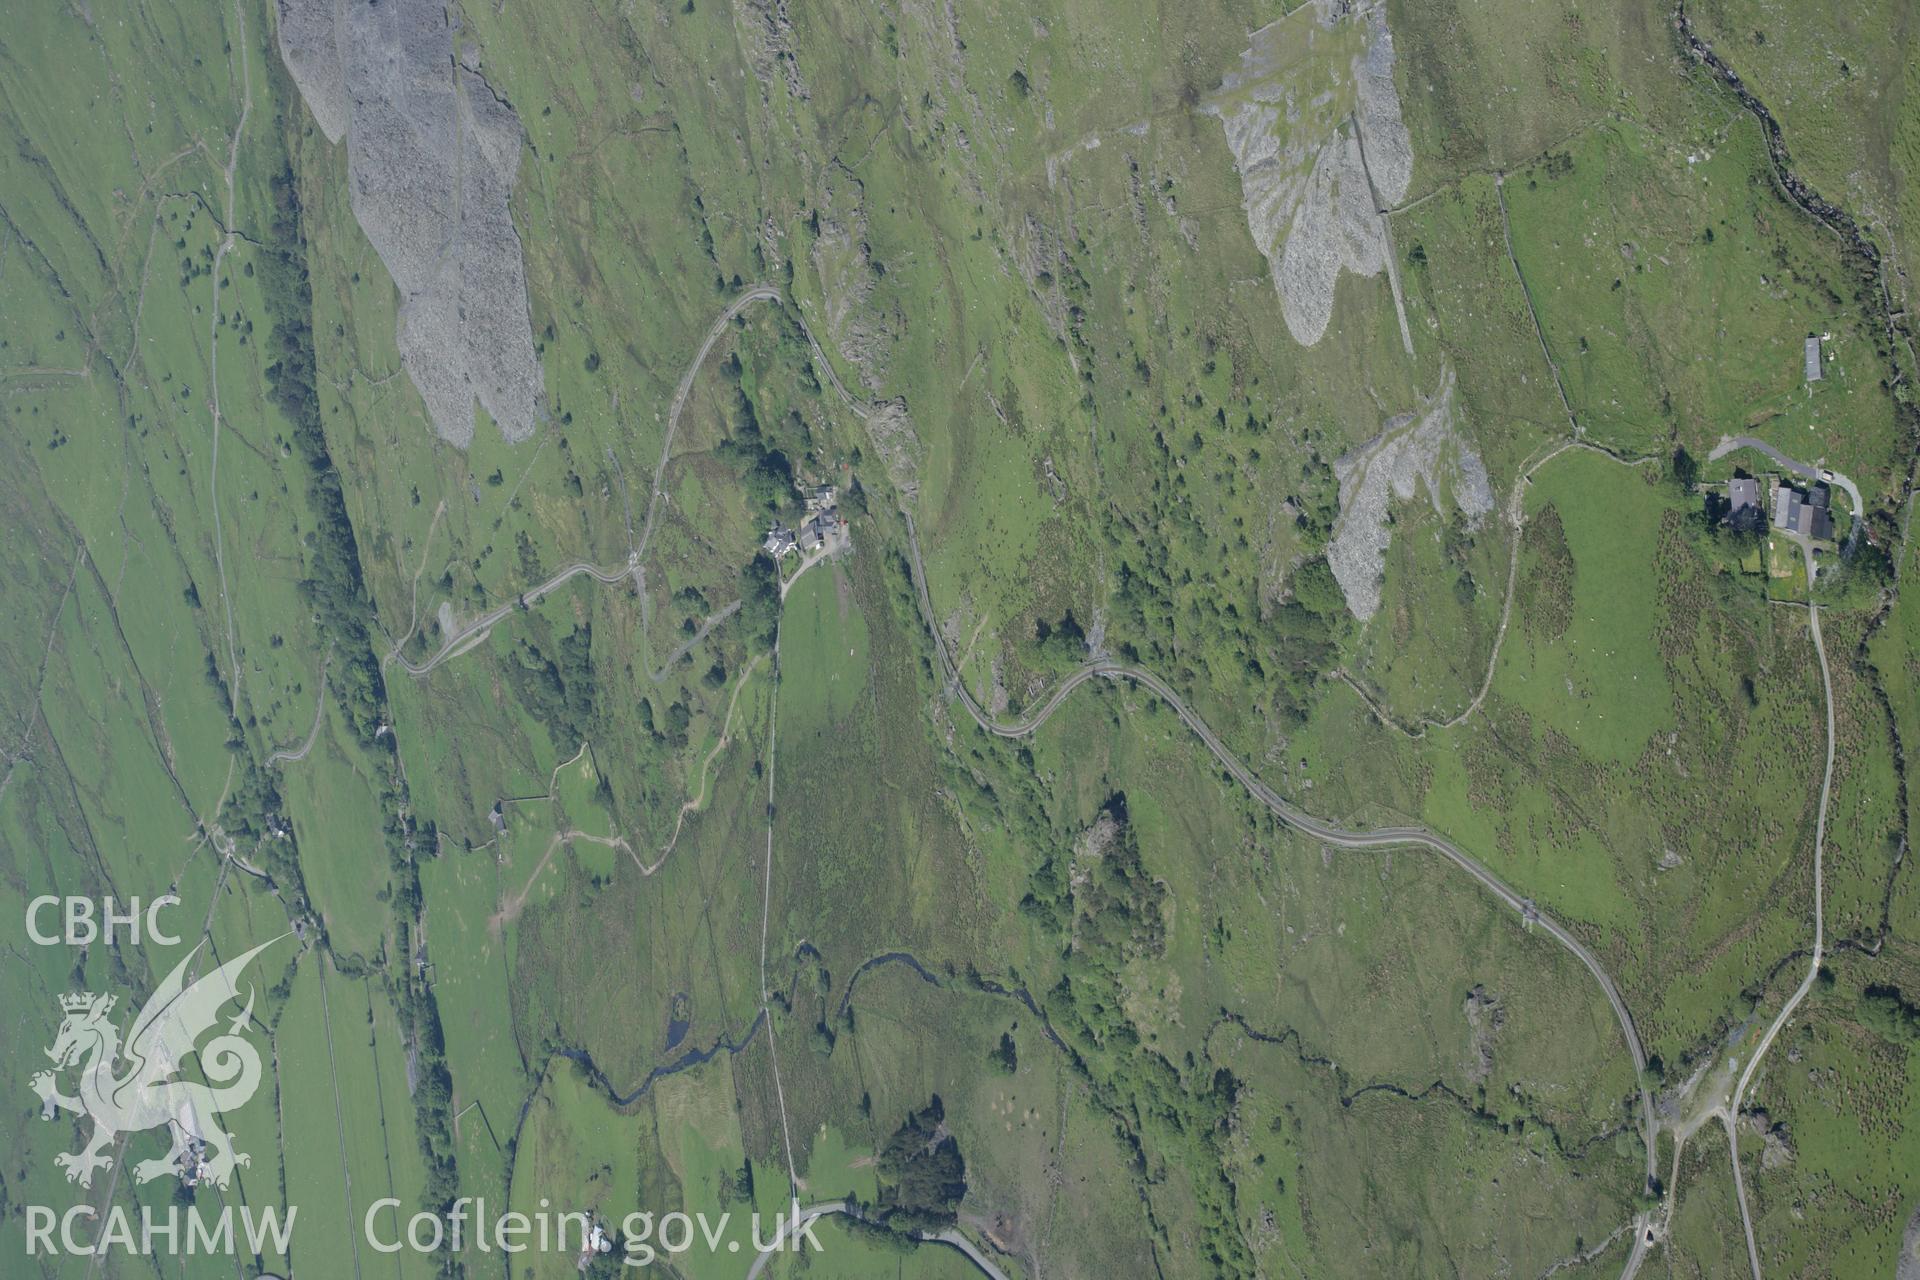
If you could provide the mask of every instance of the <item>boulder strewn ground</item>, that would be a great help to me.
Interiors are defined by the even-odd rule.
[[[533,350],[522,249],[508,209],[524,139],[519,119],[488,85],[471,50],[458,48],[446,8],[429,0],[393,0],[377,5],[342,5],[330,0],[281,0],[279,34],[282,55],[315,121],[331,142],[346,142],[352,211],[402,293],[398,340],[403,363],[442,438],[464,448],[472,439],[476,397],[510,443],[532,435],[543,393],[543,376]]]

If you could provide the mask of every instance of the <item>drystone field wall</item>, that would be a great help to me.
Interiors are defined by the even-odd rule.
[[[398,350],[440,436],[461,448],[472,442],[476,398],[510,443],[527,438],[535,429],[543,395],[543,374],[534,354],[522,247],[508,207],[524,141],[519,119],[486,82],[473,49],[460,47],[448,9],[436,0],[382,0],[377,4],[319,0],[280,0],[279,43],[284,60],[315,122],[331,142],[347,144],[351,204],[355,217],[401,292]]]
[[[1336,282],[1342,270],[1370,277],[1390,268],[1391,244],[1382,208],[1404,199],[1412,177],[1412,149],[1394,84],[1392,39],[1381,10],[1352,11],[1323,0],[1316,0],[1254,33],[1238,67],[1206,101],[1204,110],[1220,119],[1240,177],[1248,228],[1256,246],[1267,259],[1290,334],[1307,347],[1319,342],[1331,320]]]

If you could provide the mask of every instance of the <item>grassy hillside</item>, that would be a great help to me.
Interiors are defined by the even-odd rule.
[[[281,60],[282,5],[156,9],[99,1],[14,14],[0,38],[0,571],[0,915],[21,921],[36,895],[178,896],[179,945],[38,946],[9,934],[7,1071],[40,1071],[68,989],[112,991],[129,1014],[196,943],[222,958],[279,938],[248,976],[265,1083],[223,1120],[253,1159],[225,1189],[117,1176],[166,1144],[142,1131],[85,1192],[53,1163],[87,1128],[15,1097],[0,1246],[26,1260],[26,1205],[299,1205],[294,1242],[259,1269],[490,1275],[478,1248],[375,1254],[359,1223],[380,1196],[432,1214],[481,1195],[496,1209],[734,1213],[676,1272],[737,1277],[750,1262],[748,1213],[845,1200],[817,1255],[760,1274],[962,1276],[972,1264],[919,1231],[957,1230],[1010,1275],[1438,1275],[1610,1270],[1652,1221],[1654,1269],[1720,1275],[1745,1269],[1718,1123],[1676,1141],[1717,1061],[1748,1053],[1808,965],[1827,704],[1801,577],[1768,580],[1703,519],[1687,465],[1736,432],[1857,481],[1869,517],[1859,550],[1817,587],[1837,732],[1823,847],[1824,964],[1731,1120],[1761,1258],[1777,1274],[1889,1274],[1914,1207],[1916,916],[1909,870],[1920,641],[1907,532],[1916,442],[1906,306],[1909,16],[1719,0],[1684,12],[1765,113],[1690,48],[1666,6],[1394,0],[1373,17],[1268,3],[595,3],[461,8],[445,49],[525,132],[511,204],[545,395],[532,436],[512,444],[481,414],[465,449],[438,435],[398,352],[408,307],[366,227],[350,140],[330,141]],[[1413,150],[1404,199],[1321,193],[1376,262],[1336,270],[1324,336],[1297,342],[1278,293],[1289,235],[1223,101],[1287,143],[1286,91],[1393,94]],[[1420,846],[1341,848],[1283,824],[1245,780],[1351,828],[1429,824],[1566,929],[1613,981],[1652,1062],[1638,1074],[1615,1012],[1574,950]],[[816,485],[833,485],[851,549],[818,564],[756,553]],[[1382,165],[1380,102],[1360,94],[1310,144]],[[1364,520],[1378,526],[1377,611],[1354,609],[1337,541]],[[1257,31],[1334,28],[1262,79]],[[1646,1187],[1640,1088],[1658,1103],[1658,1186]],[[1802,378],[1807,334],[1824,334],[1825,379]],[[192,1257],[167,1274],[228,1274],[234,1259]],[[561,1250],[526,1273],[574,1274]]]

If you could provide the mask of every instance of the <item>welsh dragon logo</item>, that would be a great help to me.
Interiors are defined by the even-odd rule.
[[[109,1149],[120,1135],[167,1125],[172,1147],[163,1157],[139,1162],[132,1171],[140,1184],[167,1174],[226,1188],[236,1167],[250,1164],[250,1156],[234,1150],[234,1136],[220,1128],[220,1115],[247,1102],[259,1086],[262,1062],[255,1048],[241,1034],[252,1013],[253,992],[250,986],[244,1007],[226,1022],[226,1031],[198,1045],[199,1037],[217,1024],[222,1006],[239,998],[234,979],[271,942],[255,947],[187,986],[185,972],[201,948],[197,947],[158,985],[122,1038],[110,1016],[117,997],[80,992],[60,997],[64,1017],[53,1045],[46,1052],[56,1068],[37,1073],[31,1082],[49,1120],[57,1107],[92,1119],[92,1135],[80,1151],[56,1156],[68,1180],[90,1188],[95,1171],[114,1164]],[[56,1074],[78,1065],[81,1070],[77,1097],[60,1093]],[[206,1083],[178,1078],[184,1059],[196,1053]]]

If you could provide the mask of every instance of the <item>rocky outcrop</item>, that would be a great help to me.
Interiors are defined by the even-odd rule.
[[[764,86],[770,86],[777,75],[782,80],[790,98],[797,102],[810,98],[810,92],[800,72],[795,52],[789,0],[737,0],[734,11],[742,50],[757,80]]]
[[[1340,511],[1327,552],[1328,562],[1354,616],[1365,623],[1379,608],[1386,554],[1390,541],[1389,501],[1412,501],[1423,486],[1436,513],[1442,513],[1450,500],[1475,524],[1493,509],[1495,499],[1486,466],[1456,422],[1454,376],[1449,369],[1433,402],[1419,418],[1407,413],[1390,420],[1380,434],[1334,463],[1340,483]]]
[[[1412,148],[1392,76],[1394,56],[1391,35],[1379,8],[1362,17],[1324,0],[1319,0],[1252,34],[1238,70],[1227,77],[1203,108],[1220,119],[1239,173],[1249,231],[1257,248],[1267,258],[1290,334],[1303,345],[1317,344],[1330,322],[1338,277],[1343,270],[1369,277],[1391,269],[1391,244],[1382,207],[1404,199],[1412,177]]]
[[[871,439],[901,497],[911,502],[916,494],[921,446],[911,415],[904,398],[879,398],[889,378],[892,351],[899,335],[900,318],[876,296],[881,276],[868,243],[863,187],[858,180],[837,171],[821,187],[818,212],[818,232],[810,253],[822,292],[826,339],[851,367],[870,404],[864,420]]]
[[[533,348],[522,247],[508,208],[525,138],[517,116],[484,79],[472,48],[460,48],[448,9],[433,0],[384,0],[376,4],[313,0],[280,0],[279,36],[282,55],[316,123],[330,141],[347,145],[351,205],[356,219],[402,294],[397,340],[402,361],[442,438],[464,448],[472,439],[476,398],[510,442],[525,439],[535,428],[545,388]]]
[[[1469,993],[1463,1005],[1463,1013],[1470,1030],[1471,1057],[1467,1065],[1467,1077],[1474,1085],[1483,1085],[1491,1075],[1494,1061],[1494,1042],[1506,1021],[1506,1012],[1497,996],[1487,992],[1484,986],[1476,985]]]

